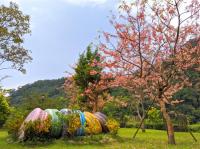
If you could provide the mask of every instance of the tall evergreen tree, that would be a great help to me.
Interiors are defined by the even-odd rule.
[[[86,51],[81,54],[79,58],[78,62],[75,68],[74,67],[75,73],[73,77],[75,84],[78,88],[79,89],[78,96],[78,100],[80,104],[80,105],[84,104],[89,101],[89,96],[83,93],[86,91],[90,84],[97,83],[101,80],[101,75],[102,67],[96,64],[100,62],[100,56],[97,49],[93,51],[91,46],[88,46]]]

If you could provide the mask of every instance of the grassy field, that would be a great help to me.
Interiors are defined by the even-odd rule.
[[[31,148],[38,149],[103,149],[156,149],[200,149],[200,133],[194,133],[194,134],[197,138],[198,142],[197,143],[193,141],[192,137],[187,133],[177,132],[176,135],[176,139],[177,145],[168,145],[167,142],[166,133],[165,131],[151,130],[147,130],[146,133],[139,132],[138,137],[134,140],[132,140],[132,136],[135,131],[135,129],[123,128],[119,130],[118,136],[113,138],[108,135],[98,135],[91,137],[80,137],[75,140],[61,140],[63,139],[53,141],[52,143],[46,144],[41,144],[36,146],[32,145],[24,145],[16,143],[8,143],[7,138],[7,132],[3,130],[0,130],[0,148],[3,149],[27,149]],[[88,138],[92,141],[87,142]]]

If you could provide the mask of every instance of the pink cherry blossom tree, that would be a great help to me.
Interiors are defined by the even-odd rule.
[[[122,2],[119,8],[119,15],[112,15],[110,22],[114,28],[114,32],[103,32],[104,38],[100,40],[99,48],[105,58],[104,62],[106,66],[116,77],[116,84],[128,89],[133,92],[136,99],[143,100],[146,98],[150,99],[160,106],[161,111],[167,127],[168,143],[175,144],[174,130],[172,121],[170,117],[167,105],[174,105],[183,101],[180,99],[173,100],[172,95],[181,89],[186,85],[190,85],[189,79],[184,71],[191,67],[195,67],[199,71],[200,63],[200,44],[199,40],[200,30],[200,4],[198,0],[187,1],[181,0],[156,0],[152,1],[144,0],[137,0],[131,3]],[[197,44],[195,47],[191,46],[190,39],[197,39]]]

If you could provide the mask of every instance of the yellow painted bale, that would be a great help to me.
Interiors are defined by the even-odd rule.
[[[85,117],[86,121],[86,125],[85,130],[87,134],[98,134],[102,132],[102,128],[100,123],[98,119],[97,120],[96,116],[89,112],[84,112]]]

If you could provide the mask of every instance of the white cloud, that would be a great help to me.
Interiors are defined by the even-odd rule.
[[[64,1],[71,4],[76,5],[84,6],[87,5],[101,5],[107,2],[107,0],[62,0]]]

